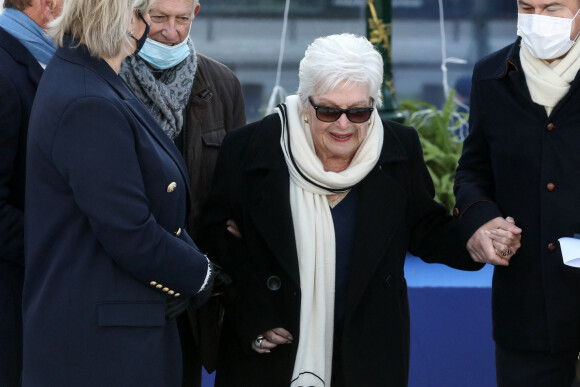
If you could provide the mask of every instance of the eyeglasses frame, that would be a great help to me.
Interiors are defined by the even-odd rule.
[[[333,108],[321,105],[318,105],[314,103],[311,96],[309,96],[308,100],[312,106],[315,110],[315,112],[317,119],[323,122],[329,123],[338,121],[344,113],[349,121],[356,124],[360,124],[366,122],[371,118],[374,107],[356,108],[351,109],[347,109]],[[319,108],[323,108],[335,111],[336,112],[340,112],[339,116],[335,120],[329,121],[321,119],[318,114],[319,114]],[[369,111],[369,117],[365,120],[360,122],[352,121],[349,115],[355,112],[360,112],[363,111]],[[374,104],[374,100],[375,99],[371,98],[371,104]]]

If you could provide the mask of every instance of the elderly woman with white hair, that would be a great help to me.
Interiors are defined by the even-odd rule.
[[[185,165],[177,149],[145,107],[118,75],[122,60],[139,49],[147,38],[149,0],[67,0],[61,16],[53,23],[50,33],[59,48],[47,67],[39,86],[31,114],[27,160],[25,239],[26,261],[23,303],[24,337],[23,386],[182,386],[181,350],[174,314],[188,304],[192,295],[202,299],[211,287],[211,265],[184,231],[189,184]]]
[[[349,33],[316,39],[308,48],[300,64],[298,95],[288,97],[274,114],[229,134],[223,144],[215,175],[213,191],[206,209],[203,246],[233,279],[232,287],[223,295],[225,314],[215,386],[403,386],[407,385],[409,362],[409,315],[404,268],[405,253],[409,251],[429,262],[440,262],[459,269],[474,270],[481,268],[461,246],[452,228],[452,219],[446,208],[434,201],[433,185],[423,159],[419,139],[414,129],[380,119],[376,108],[381,106],[382,58],[367,39]]]

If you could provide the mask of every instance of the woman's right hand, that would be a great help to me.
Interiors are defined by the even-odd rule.
[[[256,339],[252,340],[251,346],[253,350],[261,354],[264,353],[269,353],[271,349],[275,348],[279,345],[286,344],[290,344],[293,342],[293,338],[292,334],[283,328],[274,328],[263,333],[259,335]]]

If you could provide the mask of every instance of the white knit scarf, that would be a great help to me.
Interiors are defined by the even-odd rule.
[[[334,226],[327,196],[334,193],[345,191],[358,183],[372,170],[379,158],[383,142],[383,125],[375,109],[373,113],[367,135],[347,169],[338,173],[325,171],[321,161],[316,155],[309,125],[305,123],[302,105],[298,96],[294,95],[288,97],[283,105],[276,108],[282,123],[281,145],[290,175],[290,202],[299,264],[301,293],[300,332],[297,353],[290,387],[305,386],[321,387],[330,385],[332,365],[334,318],[335,266],[335,241]]]
[[[556,60],[550,63],[534,57],[523,43],[520,49],[520,59],[532,100],[536,103],[545,107],[547,113],[549,116],[556,105],[566,94],[570,88],[570,84],[575,78],[577,73],[580,68],[580,45],[575,43],[564,58]]]

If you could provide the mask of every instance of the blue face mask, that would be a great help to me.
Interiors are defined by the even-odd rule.
[[[188,45],[188,37],[182,42],[176,45],[170,46],[148,38],[138,54],[141,58],[150,64],[153,68],[164,70],[175,66],[180,63],[191,53]]]

